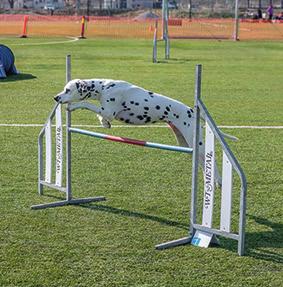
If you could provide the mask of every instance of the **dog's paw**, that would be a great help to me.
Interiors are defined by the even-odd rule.
[[[97,115],[98,118],[101,124],[104,128],[111,128],[111,123],[100,115]]]
[[[104,128],[111,128],[111,123],[108,121],[104,119],[101,121],[101,123]]]

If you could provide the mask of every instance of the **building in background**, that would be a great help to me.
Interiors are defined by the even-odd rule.
[[[10,2],[11,2],[14,9],[22,9],[26,8],[31,9],[43,9],[47,7],[54,7],[54,9],[60,8],[64,8],[65,6],[65,1],[63,0],[11,0]],[[4,9],[8,9],[11,8],[11,4],[10,4],[8,0],[1,0],[0,3],[0,8]]]

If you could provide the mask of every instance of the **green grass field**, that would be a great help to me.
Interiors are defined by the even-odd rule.
[[[37,136],[41,127],[28,126],[21,127],[8,124],[43,124],[53,105],[53,96],[63,89],[65,78],[65,54],[72,54],[72,78],[105,78],[122,79],[182,101],[192,107],[194,94],[194,69],[196,64],[203,63],[203,80],[202,97],[218,125],[282,126],[283,101],[282,96],[283,42],[254,42],[172,41],[171,60],[163,61],[163,46],[159,51],[160,63],[151,64],[151,41],[133,40],[90,39],[69,43],[47,44],[66,39],[33,38],[29,39],[1,38],[1,43],[11,46],[16,56],[16,66],[23,74],[0,80],[0,286],[166,286],[283,286],[283,224],[282,220],[283,180],[283,156],[282,149],[283,129],[224,129],[241,140],[230,143],[245,172],[248,180],[246,243],[246,257],[237,256],[235,241],[221,238],[221,247],[204,249],[188,245],[164,251],[156,251],[153,245],[186,236],[189,222],[189,200],[191,181],[191,157],[187,155],[145,149],[97,140],[77,135],[73,135],[73,192],[76,197],[105,195],[108,200],[102,203],[35,211],[29,209],[32,204],[53,201],[62,196],[57,192],[46,189],[46,196],[40,197],[37,193]],[[175,144],[175,138],[167,128],[116,128],[105,132],[113,134],[164,143]],[[95,115],[86,111],[73,112],[73,123],[97,125],[98,121]],[[219,217],[219,209],[214,214]],[[237,217],[237,210],[232,214]],[[106,131],[97,127],[100,132]]]

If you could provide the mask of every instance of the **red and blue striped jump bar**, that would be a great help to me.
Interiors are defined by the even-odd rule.
[[[188,153],[192,153],[193,149],[185,147],[175,146],[156,143],[138,140],[128,138],[109,135],[90,131],[80,129],[76,128],[69,128],[69,132],[76,133],[93,137],[111,141],[140,146],[165,150],[179,152]]]

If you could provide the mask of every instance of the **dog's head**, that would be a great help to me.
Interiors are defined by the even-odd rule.
[[[66,84],[63,91],[54,97],[55,101],[56,101],[62,104],[67,103],[76,102],[84,100],[92,96],[91,91],[93,90],[91,85],[89,86],[86,81],[85,81],[77,79],[76,80],[72,80]]]

